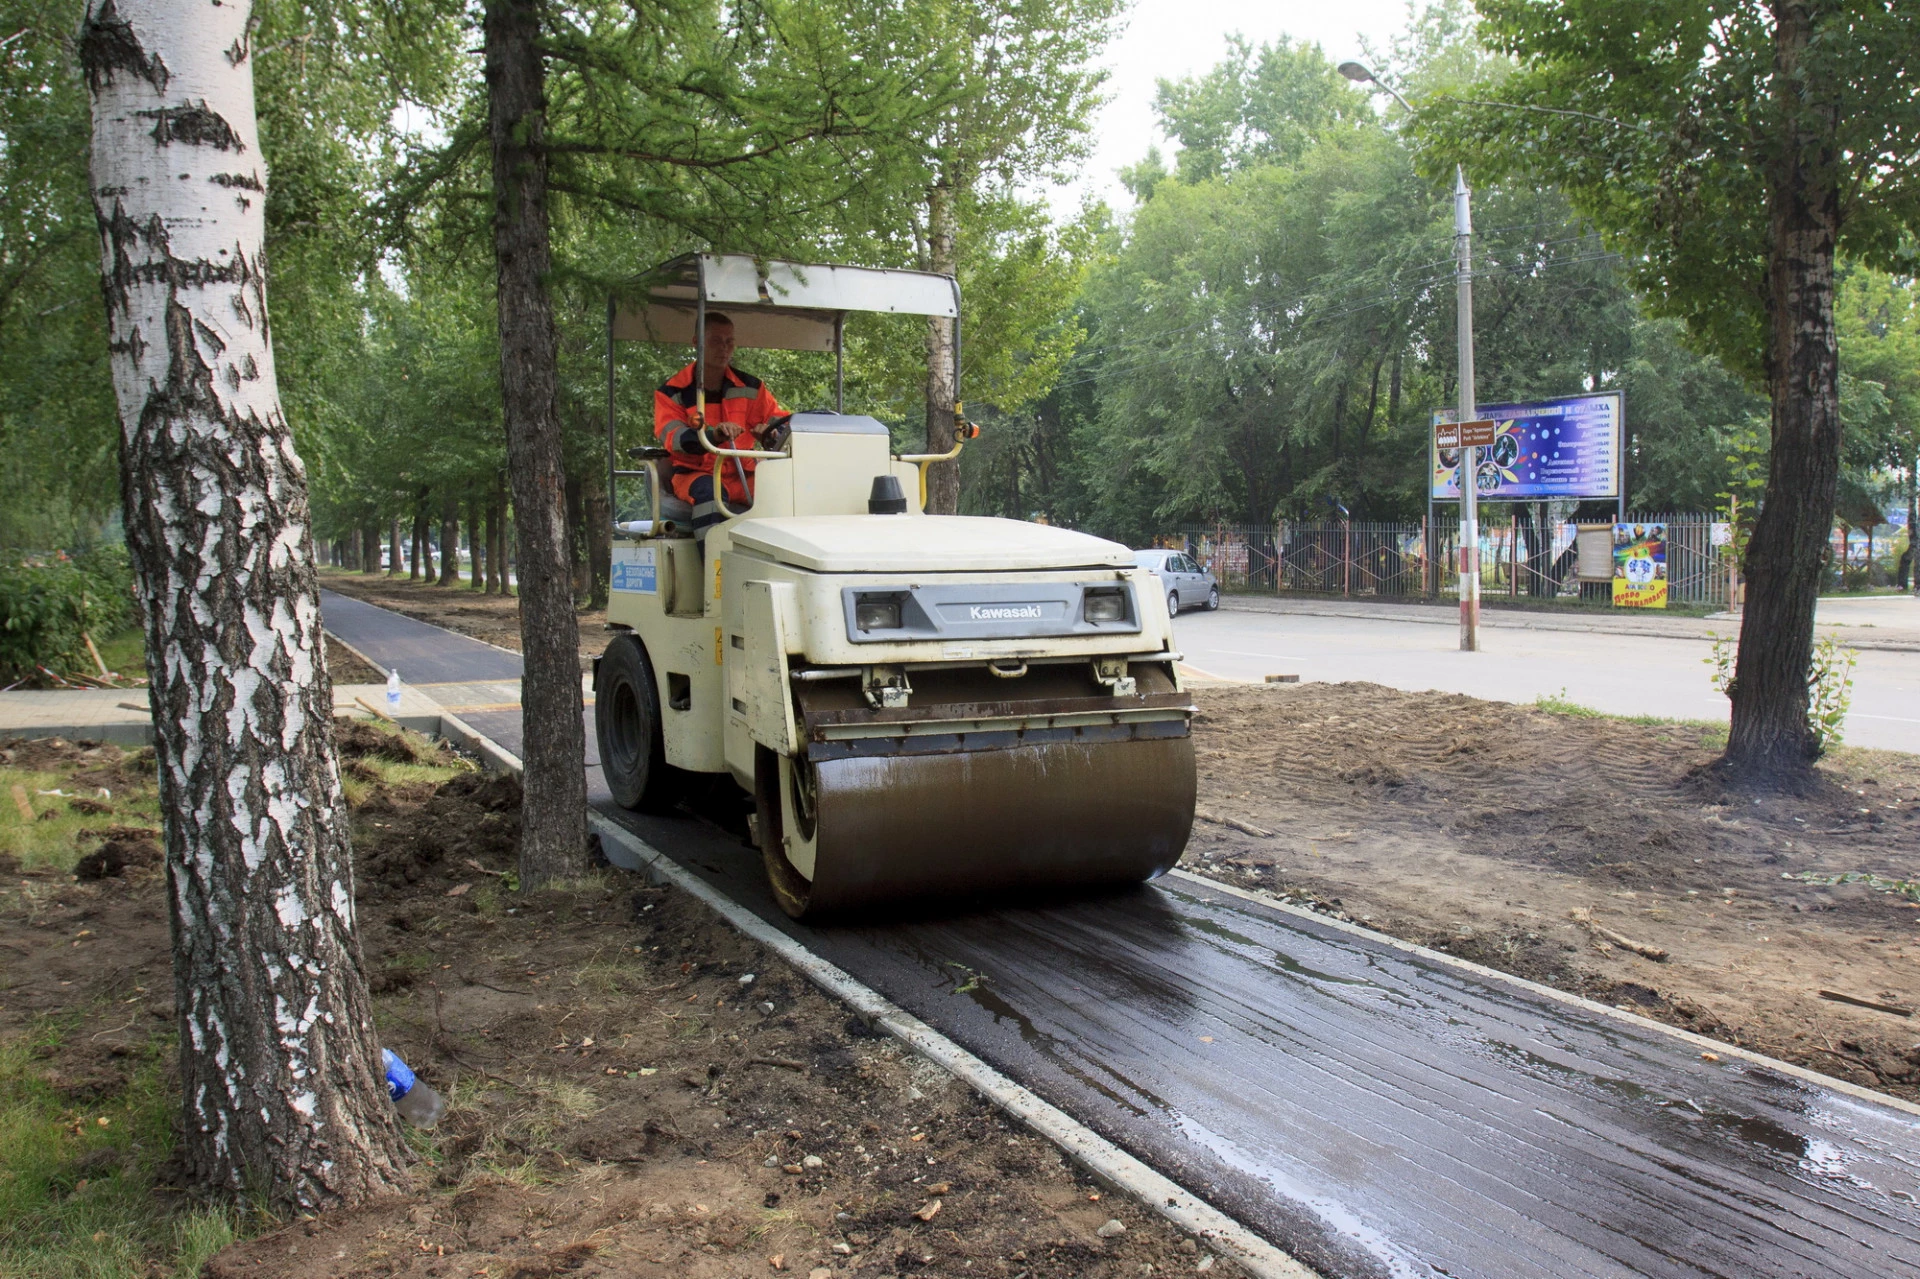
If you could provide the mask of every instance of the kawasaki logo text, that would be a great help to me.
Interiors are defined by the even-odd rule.
[[[969,606],[969,619],[976,621],[1039,619],[1042,615],[1041,607],[1037,604],[1025,604],[1006,606],[987,606],[975,605]]]

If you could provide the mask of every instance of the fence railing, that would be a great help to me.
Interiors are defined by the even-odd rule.
[[[1212,569],[1224,590],[1364,597],[1441,598],[1457,592],[1459,531],[1456,519],[1438,517],[1432,521],[1389,522],[1346,520],[1283,523],[1274,526],[1198,525],[1157,539],[1160,545],[1180,548]],[[1570,598],[1583,592],[1576,565],[1575,522],[1483,518],[1480,526],[1482,597]],[[1713,516],[1694,513],[1630,515],[1627,523],[1665,523],[1668,591],[1672,603],[1725,607],[1729,582],[1721,549],[1713,544]],[[1605,596],[1605,585],[1588,583],[1587,594]]]

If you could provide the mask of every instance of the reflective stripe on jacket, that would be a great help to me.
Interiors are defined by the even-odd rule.
[[[711,473],[713,457],[701,447],[694,429],[699,425],[693,363],[689,364],[656,389],[655,401],[656,437],[670,453],[672,491],[683,500],[690,500],[689,487],[698,475]],[[786,412],[761,380],[730,367],[725,372],[725,385],[720,395],[707,397],[705,426],[725,422],[748,428],[753,434],[733,440],[733,447],[758,447],[758,432],[774,417]],[[751,501],[750,481],[758,460],[726,457],[722,470],[725,497],[730,504],[745,505]],[[742,471],[749,483],[742,485]]]

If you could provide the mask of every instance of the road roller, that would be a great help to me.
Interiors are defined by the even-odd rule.
[[[954,386],[958,387],[960,290],[952,276],[697,253],[668,261],[615,294],[608,307],[608,465],[617,507],[608,622],[615,635],[593,668],[600,763],[616,802],[635,811],[667,812],[694,795],[706,774],[727,775],[752,801],[749,825],[779,905],[796,919],[917,901],[1020,897],[1143,881],[1168,871],[1188,842],[1196,802],[1190,698],[1182,688],[1168,611],[1154,578],[1118,543],[1037,522],[925,514],[927,466],[956,456],[973,433],[956,395],[954,446],[944,453],[896,453],[886,424],[844,410],[845,323],[855,313],[930,315],[953,319]],[[701,389],[709,307],[732,319],[738,347],[822,352],[834,358],[834,410],[798,411],[743,449],[698,432],[711,457],[724,520],[693,537],[690,510],[673,497],[661,449],[618,441],[616,342],[643,341],[691,346]],[[756,460],[750,508],[727,506],[719,470],[746,456]],[[699,392],[695,420],[717,422]]]

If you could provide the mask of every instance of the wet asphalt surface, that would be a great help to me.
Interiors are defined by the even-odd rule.
[[[1325,1274],[1343,1276],[1920,1276],[1920,1118],[1730,1057],[1711,1062],[1680,1038],[1575,1007],[1282,910],[1236,898],[1183,873],[1117,895],[815,927],[796,925],[777,910],[744,834],[743,807],[709,794],[686,816],[653,819],[614,808],[592,767],[594,804],[667,855],[998,1068]],[[383,609],[341,618],[342,638],[382,662]],[[494,712],[468,721],[518,753],[518,716]]]

